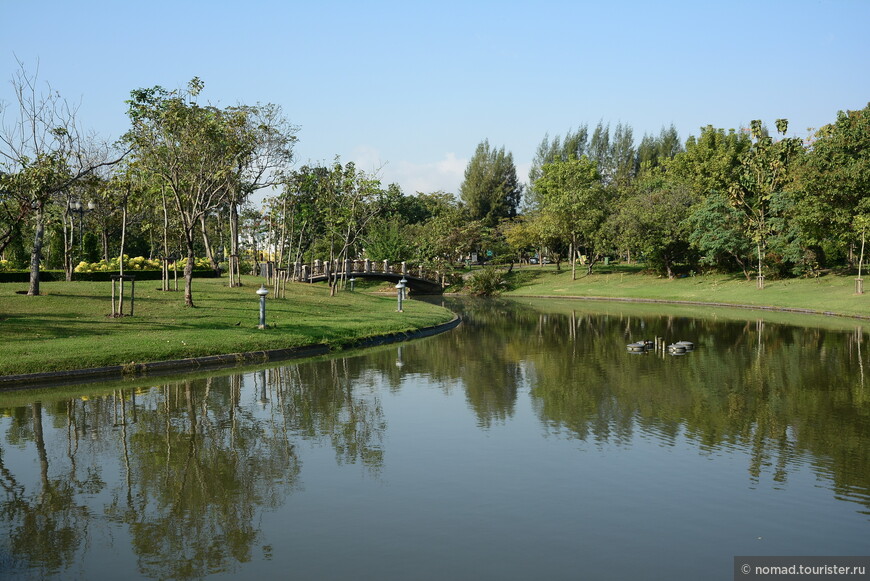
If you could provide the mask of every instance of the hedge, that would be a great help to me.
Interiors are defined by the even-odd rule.
[[[82,272],[73,274],[72,281],[80,281],[107,282],[111,280],[111,275],[117,275],[117,272]],[[16,272],[0,272],[0,283],[29,283],[30,275],[29,271],[20,271]],[[132,270],[124,274],[135,276],[135,280],[161,280],[162,271],[140,270]],[[66,281],[66,276],[64,271],[40,270],[40,282],[47,282]],[[211,269],[206,270],[194,270],[192,275],[196,278],[219,278],[220,274]],[[179,271],[178,276],[179,280],[183,280],[183,272]],[[170,281],[174,276],[170,274]]]

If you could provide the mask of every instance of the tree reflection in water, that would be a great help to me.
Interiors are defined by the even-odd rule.
[[[857,323],[850,332],[776,324],[748,314],[728,320],[658,313],[622,305],[592,305],[576,302],[522,304],[493,300],[460,302],[465,323],[450,333],[420,341],[368,350],[354,357],[338,357],[240,374],[216,374],[207,378],[110,391],[88,396],[47,398],[0,409],[0,570],[7,575],[41,577],[72,572],[99,544],[130,543],[141,576],[157,578],[199,578],[215,572],[236,572],[244,562],[269,559],[272,551],[260,528],[264,513],[292,502],[303,481],[303,442],[328,445],[338,465],[356,465],[377,478],[384,473],[387,420],[380,396],[399,395],[419,378],[446,397],[461,395],[480,431],[508,425],[526,407],[545,433],[601,447],[630,447],[639,435],[668,447],[688,444],[711,456],[724,449],[744,449],[748,485],[784,485],[795,470],[808,467],[840,497],[870,515],[870,400],[864,380],[864,327]],[[655,337],[693,340],[698,350],[684,357],[626,354],[625,344]]]
[[[851,332],[769,323],[745,310],[732,315],[733,319],[655,313],[655,307],[617,304],[591,304],[581,301],[495,301],[461,301],[451,306],[463,312],[464,324],[436,345],[443,374],[463,378],[468,395],[483,424],[511,416],[521,376],[543,425],[549,430],[592,443],[626,443],[640,430],[667,444],[683,433],[703,451],[744,446],[751,450],[750,478],[756,481],[767,471],[775,482],[785,482],[790,467],[811,458],[825,478],[833,478],[836,492],[863,504],[870,515],[870,393],[865,387],[863,354],[864,322],[855,322]],[[673,341],[691,338],[699,348],[696,353],[681,357],[626,354],[626,344],[661,336]],[[485,373],[466,373],[474,359],[486,359]],[[488,393],[487,406],[472,394]]]
[[[0,448],[0,484],[4,492],[0,525],[8,541],[0,552],[4,573],[51,575],[72,567],[97,530],[101,511],[109,521],[126,529],[142,575],[155,578],[199,578],[214,572],[229,571],[252,559],[260,541],[259,514],[282,505],[298,485],[302,463],[292,442],[297,438],[316,438],[331,443],[341,463],[360,463],[376,473],[382,464],[381,439],[385,424],[377,399],[356,396],[341,359],[320,364],[264,370],[250,375],[227,375],[146,388],[117,390],[106,396],[64,400],[46,411],[40,402],[1,411],[10,421]],[[4,451],[12,447],[36,452],[39,473],[18,475],[4,461]],[[46,419],[53,424],[55,441],[65,437],[66,458],[49,455],[42,426]],[[103,472],[112,473],[115,459],[121,462],[120,476],[103,481]],[[107,498],[101,509],[94,511],[93,497]]]

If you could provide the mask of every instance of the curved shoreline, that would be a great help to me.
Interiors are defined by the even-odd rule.
[[[394,343],[431,336],[453,329],[461,323],[461,319],[457,314],[452,319],[444,323],[411,331],[398,332],[360,339],[345,343],[320,344],[299,347],[207,356],[145,363],[139,363],[73,370],[14,375],[0,376],[0,391],[14,390],[74,384],[94,380],[108,380],[129,377],[157,376],[184,371],[190,371],[204,369],[217,369],[303,358],[326,354],[332,351],[348,348],[360,348]]]
[[[92,380],[107,380],[134,377],[160,376],[182,371],[191,371],[203,369],[218,369],[304,358],[322,355],[345,348],[361,348],[399,342],[434,335],[455,328],[462,321],[458,315],[449,321],[441,324],[412,331],[400,332],[365,338],[345,343],[321,344],[282,349],[226,354],[171,360],[52,372],[0,376],[0,392],[30,388],[69,385]],[[527,298],[596,301],[717,307],[792,313],[866,320],[870,320],[870,315],[847,314],[806,308],[715,302],[625,297],[565,295],[520,295],[508,294],[503,297],[511,299]]]
[[[746,304],[698,301],[659,299],[628,297],[584,296],[572,295],[522,295],[506,294],[504,298],[522,298],[555,299],[620,302],[697,306],[702,306],[783,312],[812,315],[847,318],[862,320],[870,320],[870,315],[846,314],[833,311],[821,311],[813,309],[794,307],[785,307],[765,305],[750,305]]]

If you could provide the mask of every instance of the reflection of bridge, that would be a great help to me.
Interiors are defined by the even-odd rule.
[[[323,282],[333,277],[345,280],[365,278],[377,279],[397,282],[404,277],[409,288],[423,294],[440,294],[446,284],[444,273],[419,266],[409,266],[404,262],[393,264],[386,260],[379,262],[368,260],[348,260],[341,261],[326,261],[316,260],[311,264],[296,263],[289,269],[275,267],[274,263],[267,263],[260,266],[264,269],[263,275],[270,279],[274,278],[303,282]]]

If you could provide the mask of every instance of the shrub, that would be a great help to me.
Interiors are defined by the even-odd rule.
[[[486,267],[481,270],[476,272],[469,278],[468,285],[470,293],[477,296],[490,296],[500,293],[505,284],[505,273],[494,267]]]
[[[80,262],[73,270],[77,273],[100,272],[111,272],[119,270],[119,257],[113,257],[109,261],[103,260],[96,262],[89,263],[84,261]],[[124,258],[125,269],[141,271],[150,270],[160,270],[161,266],[160,261],[155,259],[147,259],[141,256],[130,259],[126,254]],[[206,264],[208,263],[206,258]]]

